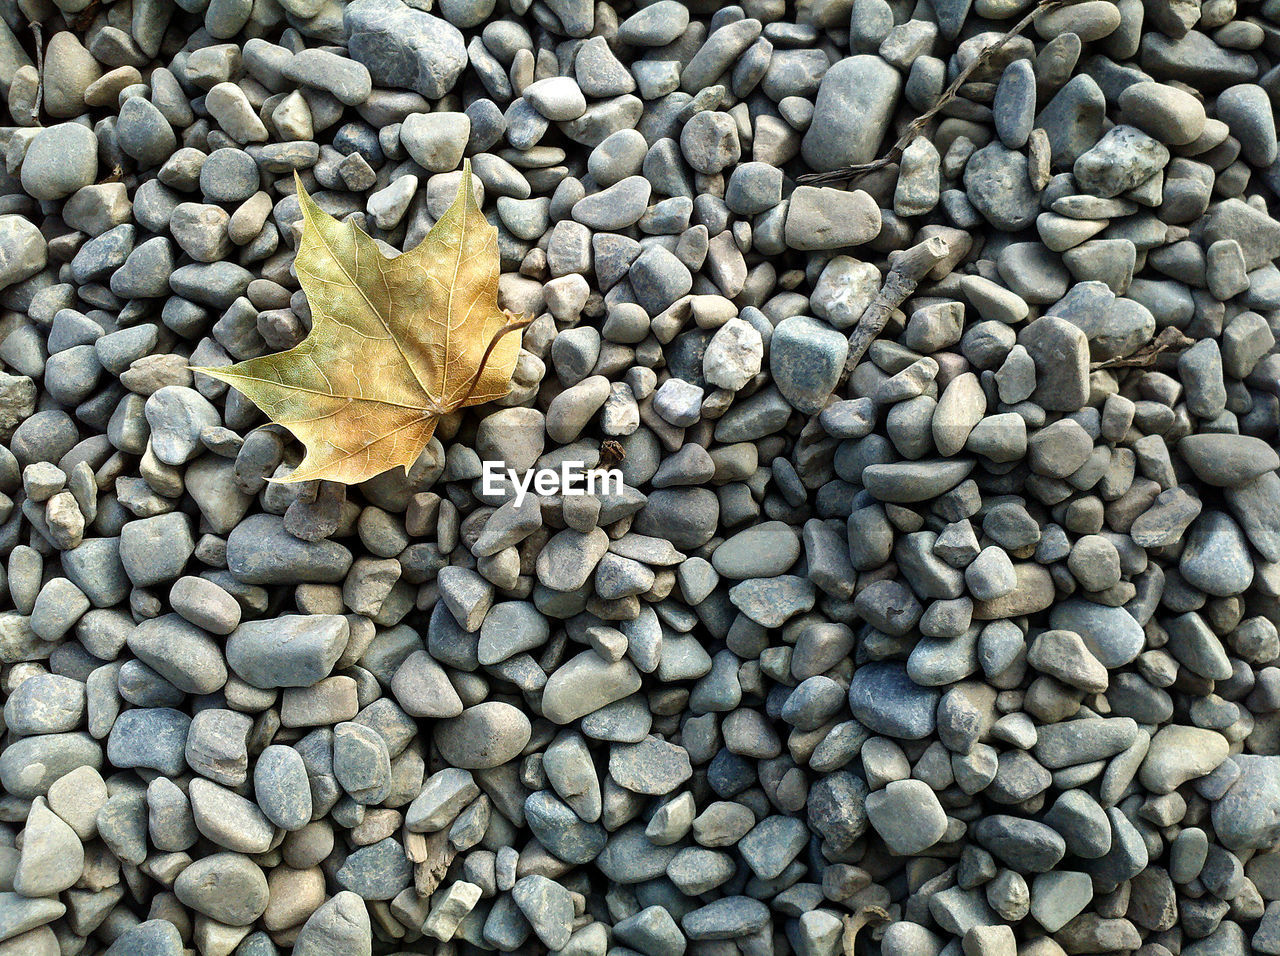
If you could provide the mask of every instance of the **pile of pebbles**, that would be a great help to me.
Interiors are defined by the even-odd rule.
[[[764,0],[631,3],[576,0],[3,0],[0,4],[0,482],[1,554],[0,955],[305,956],[496,951],[584,956],[831,956],[848,949],[888,956],[1238,955],[1280,953],[1280,352],[1280,222],[1276,220],[1280,5],[1243,0],[1086,0],[1052,8],[1011,38],[1027,0]],[[353,486],[283,483],[303,449],[232,389],[190,371],[286,349],[305,337],[311,316],[291,268],[300,231],[295,171],[323,209],[363,227],[390,252],[414,247],[453,198],[465,157],[500,241],[502,305],[532,318],[508,398],[446,418],[414,467]],[[566,497],[486,493],[482,461],[517,470],[599,460],[605,440],[623,448],[621,491]],[[850,362],[849,335],[873,301],[889,313],[884,333]],[[937,252],[914,291],[890,270],[923,244]],[[846,188],[805,179],[889,156]],[[920,135],[890,150],[911,121],[933,109]]]

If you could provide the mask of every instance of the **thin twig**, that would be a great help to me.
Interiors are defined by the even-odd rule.
[[[464,407],[473,394],[480,381],[492,353],[500,340],[509,333],[523,329],[532,323],[533,319],[522,319],[507,323],[493,335],[461,400],[451,407]]]
[[[44,58],[41,22],[33,19],[29,24],[35,41],[35,54],[37,74],[37,84],[32,112],[32,119],[38,122],[42,106],[44,79]]]
[[[1165,328],[1151,341],[1128,356],[1116,357],[1090,364],[1093,370],[1124,367],[1143,368],[1152,366],[1159,355],[1167,351],[1181,351],[1195,344],[1195,340],[1188,337],[1176,328],[1170,326]]]
[[[956,98],[960,89],[968,80],[972,74],[987,64],[997,52],[1019,35],[1041,15],[1082,0],[1042,0],[1013,27],[987,47],[970,63],[960,71],[950,85],[942,92],[934,105],[914,119],[886,155],[875,160],[830,171],[805,174],[796,177],[797,183],[804,185],[825,185],[848,181],[887,166],[899,160],[907,146],[924,130],[937,114]]]

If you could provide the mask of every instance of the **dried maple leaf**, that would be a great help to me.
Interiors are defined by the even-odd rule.
[[[326,479],[353,485],[399,465],[408,470],[431,438],[440,415],[507,395],[519,350],[519,335],[506,335],[526,325],[497,306],[499,263],[496,231],[481,214],[472,188],[469,163],[465,163],[457,198],[415,249],[388,259],[371,238],[352,223],[339,222],[319,208],[297,179],[304,226],[294,268],[311,308],[313,323],[309,335],[295,348],[224,367],[195,369],[232,385],[305,444],[308,453],[286,482]]]

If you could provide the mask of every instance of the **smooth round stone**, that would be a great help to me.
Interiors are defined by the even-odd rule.
[[[256,803],[272,823],[286,830],[299,830],[312,821],[313,801],[304,761],[298,751],[288,746],[276,744],[266,747],[259,756],[254,768],[253,778]]]
[[[1232,758],[1240,767],[1241,776],[1212,807],[1213,828],[1223,846],[1236,853],[1272,846],[1280,836],[1280,757],[1248,754],[1238,754]]]
[[[802,155],[809,167],[818,172],[873,160],[879,153],[899,100],[903,83],[901,73],[878,55],[861,54],[842,59],[825,72],[816,96],[812,120],[802,142]]]
[[[1176,446],[1177,453],[1192,469],[1200,480],[1218,487],[1238,488],[1266,473],[1280,468],[1280,455],[1273,446],[1259,437],[1224,433],[1205,433],[1185,436]]]
[[[13,878],[13,888],[26,897],[55,897],[61,892],[70,888],[78,879],[84,864],[84,849],[79,837],[69,825],[50,809],[43,799],[37,798],[30,809],[23,832],[23,845]]]
[[[640,533],[669,540],[678,550],[687,551],[700,547],[713,537],[719,520],[720,504],[714,492],[706,488],[671,488],[658,490],[650,494],[644,506],[636,515],[634,530]]]
[[[919,853],[936,843],[945,834],[947,827],[946,815],[933,790],[921,780],[893,780],[882,790],[876,791],[866,796],[866,809],[868,820],[884,840],[891,852],[905,856]]]
[[[1219,511],[1206,511],[1193,522],[1186,537],[1186,544],[1179,562],[1179,569],[1188,584],[1215,597],[1227,597],[1243,593],[1253,581],[1255,570],[1246,539],[1239,525],[1228,515]]]
[[[1261,86],[1251,82],[1230,87],[1219,94],[1215,107],[1217,118],[1226,123],[1234,137],[1240,142],[1243,158],[1254,167],[1265,168],[1274,163],[1277,157],[1277,135],[1275,121],[1268,94]]]
[[[590,576],[608,549],[608,536],[601,528],[594,528],[585,533],[567,529],[556,534],[544,547],[537,559],[536,570],[539,581],[553,590],[569,592],[574,591],[586,584]]]
[[[886,925],[881,944],[882,956],[935,956],[942,951],[942,942],[936,935],[920,924],[903,920]]]
[[[1038,197],[1032,189],[1027,171],[1027,159],[1022,153],[1011,150],[999,143],[992,143],[973,154],[965,168],[964,179],[966,194],[973,205],[992,226],[1004,232],[1017,232],[1031,225],[1041,210]]]
[[[155,770],[168,776],[176,776],[186,770],[185,749],[191,718],[180,711],[167,707],[126,709],[119,715],[111,729],[107,745],[107,757],[113,765],[120,768],[140,767]]]
[[[478,654],[480,663],[486,665],[499,663],[521,652],[534,649],[545,643],[550,634],[550,627],[546,618],[527,602],[503,602],[493,606],[487,614],[481,627]]]
[[[1141,82],[1129,86],[1121,93],[1118,101],[1126,120],[1167,145],[1176,146],[1186,145],[1193,142],[1204,132],[1206,117],[1204,105],[1192,94],[1172,86],[1153,82]]]
[[[275,829],[255,803],[240,794],[197,776],[188,787],[193,819],[201,834],[220,846],[233,851],[249,854],[263,853],[271,845]]]
[[[786,246],[801,251],[829,250],[861,245],[875,239],[882,227],[882,216],[875,200],[863,190],[845,190],[826,187],[799,186],[792,193],[789,199],[782,237]]]
[[[734,579],[771,577],[785,573],[800,556],[800,539],[790,525],[780,521],[770,521],[742,531],[723,542],[712,554],[712,565],[719,574]]]
[[[235,524],[227,539],[227,566],[238,581],[248,584],[296,584],[302,582],[340,582],[351,567],[353,556],[347,548],[336,542],[325,540],[310,542],[302,541],[287,533],[282,518],[267,514],[254,514]]]
[[[134,587],[147,587],[173,580],[179,576],[195,548],[189,518],[181,512],[171,512],[129,522],[122,527],[120,535],[120,559]]]
[[[1036,29],[1042,38],[1051,39],[1063,33],[1074,33],[1086,42],[1097,40],[1109,35],[1120,26],[1122,14],[1115,5],[1104,0],[1088,0],[1088,1],[1050,12],[1036,21]]]
[[[68,677],[55,674],[39,674],[25,680],[11,692],[4,706],[4,719],[6,727],[15,734],[29,735],[71,732],[78,727],[85,714],[85,684]]]
[[[658,795],[672,792],[693,774],[688,753],[684,748],[651,736],[636,744],[616,744],[610,749],[609,774],[618,784],[635,793]]]
[[[226,660],[241,679],[257,687],[309,687],[328,676],[346,646],[350,633],[349,623],[344,616],[331,614],[283,615],[274,619],[243,622],[227,640]]]
[[[686,5],[676,0],[658,0],[658,2],[638,10],[621,23],[618,28],[618,39],[631,46],[648,47],[659,47],[667,45],[682,35],[689,25],[690,13]]]
[[[123,151],[138,162],[140,168],[162,165],[178,147],[177,137],[169,123],[155,105],[141,96],[133,96],[126,100],[120,110],[116,127],[117,138]]]
[[[651,190],[649,180],[642,176],[630,176],[598,192],[587,196],[577,202],[572,209],[572,215],[575,220],[595,230],[614,231],[621,230],[638,222],[648,207]]]
[[[247,856],[237,853],[223,852],[197,859],[181,872],[174,884],[174,893],[181,902],[204,915],[230,926],[249,926],[266,910],[269,895],[267,880],[260,867]]]
[[[911,740],[921,739],[932,733],[936,725],[935,710],[940,696],[938,689],[918,686],[908,676],[905,666],[899,663],[878,662],[861,666],[855,672],[849,688],[849,704],[854,716],[871,730],[893,737]]]
[[[354,892],[344,890],[337,893],[314,911],[304,924],[296,939],[293,949],[294,956],[331,956],[336,953],[353,956],[371,956],[372,932],[367,903]]]
[[[765,627],[778,627],[795,615],[812,609],[816,599],[816,592],[811,580],[795,575],[781,575],[771,578],[755,578],[742,581],[729,589],[729,601],[752,620]]]
[[[443,758],[452,766],[464,769],[485,769],[498,766],[517,757],[528,743],[532,732],[529,718],[517,708],[499,701],[487,701],[466,709],[457,717],[441,721],[436,725],[435,740]]]
[[[908,504],[929,500],[947,492],[965,479],[974,467],[974,462],[959,460],[926,460],[871,464],[862,470],[862,482],[867,491],[880,501],[893,503]]]
[[[352,722],[338,724],[334,731],[334,774],[340,786],[358,803],[365,805],[375,805],[386,799],[391,785],[391,770],[389,756],[384,738],[373,728]]]
[[[213,151],[203,163],[200,173],[200,187],[205,199],[211,202],[241,202],[250,198],[258,191],[260,178],[257,164],[247,152],[239,149],[225,147]]]
[[[612,134],[591,151],[588,161],[588,171],[599,186],[608,187],[640,172],[648,147],[643,135],[634,129],[625,129]]]
[[[681,151],[691,167],[698,172],[713,175],[736,163],[742,154],[736,124],[732,117],[726,113],[703,110],[695,115],[682,129],[680,137]]]
[[[998,84],[993,105],[995,126],[1002,142],[1008,149],[1020,149],[1025,145],[1033,126],[1036,101],[1036,79],[1030,60],[1018,59],[1005,68]]]
[[[1093,885],[1088,874],[1070,871],[1039,873],[1033,882],[1030,905],[1032,914],[1040,925],[1050,932],[1056,932],[1084,909],[1093,898]]]
[[[102,77],[102,69],[96,58],[87,50],[72,30],[58,30],[48,37],[43,78],[44,88],[44,109],[50,116],[64,119],[78,116],[86,112],[85,93]],[[67,5],[63,9],[73,13],[73,6]],[[82,7],[76,2],[74,10],[78,12]]]
[[[1081,190],[1086,193],[1105,198],[1115,197],[1144,182],[1167,164],[1170,153],[1165,146],[1135,127],[1121,125],[1113,127],[1096,143],[1076,160],[1072,171]]]
[[[356,893],[364,900],[390,900],[410,884],[413,877],[413,864],[409,861],[401,844],[394,837],[388,837],[372,845],[358,848],[348,856],[336,875],[336,881],[346,889]]]
[[[543,715],[554,723],[565,724],[594,713],[628,697],[640,689],[642,681],[640,674],[629,660],[606,661],[593,651],[584,651],[557,668],[548,679],[543,691],[542,700]]]
[[[92,130],[77,123],[62,123],[44,129],[37,133],[28,147],[22,164],[21,179],[23,190],[36,199],[47,200],[61,199],[94,182],[97,174],[97,140]]]
[[[168,465],[181,465],[205,451],[199,437],[204,428],[222,424],[218,411],[200,392],[186,386],[170,385],[157,390],[146,401],[145,412],[151,431],[151,449],[158,459]]]
[[[103,766],[103,754],[101,744],[86,732],[48,734],[14,740],[0,754],[0,783],[8,793],[23,799],[30,799],[47,793],[51,784],[73,770],[86,766],[98,770]]]
[[[185,620],[210,633],[224,635],[231,633],[240,622],[242,608],[233,596],[217,584],[205,578],[185,576],[174,583],[169,595],[170,604]]]
[[[47,243],[39,228],[23,216],[15,215],[0,216],[0,289],[22,282],[39,272],[47,263]]]
[[[770,341],[769,359],[771,372],[779,391],[798,410],[808,415],[821,411],[843,372],[849,345],[846,336],[820,320],[805,316],[794,316],[783,320],[777,325]]]
[[[687,913],[681,920],[681,925],[689,939],[697,941],[734,939],[749,936],[766,926],[771,916],[768,907],[758,900],[743,896],[728,896]]]
[[[1139,780],[1150,793],[1159,794],[1170,793],[1184,783],[1208,775],[1228,757],[1229,745],[1227,739],[1217,732],[1196,727],[1168,725],[1155,734],[1139,771]]]
[[[586,823],[569,807],[547,789],[529,794],[524,803],[524,810],[528,826],[542,845],[558,858],[568,863],[585,864],[595,859],[607,844],[607,834],[599,823]]]
[[[1072,631],[1080,635],[1100,662],[1108,668],[1118,667],[1130,662],[1141,652],[1145,644],[1145,636],[1138,621],[1123,608],[1111,607],[1079,599],[1071,599],[1054,606],[1050,613],[1050,624],[1052,628]]]
[[[848,329],[856,324],[879,290],[882,282],[880,271],[873,264],[842,255],[833,257],[824,267],[810,297],[811,307],[816,315],[826,320],[837,329]]]
[[[180,931],[171,921],[160,919],[152,919],[136,924],[117,937],[106,951],[104,956],[175,956],[183,951],[183,943]],[[50,956],[59,952],[55,945]]]
[[[430,172],[443,173],[456,169],[461,161],[471,132],[471,121],[466,114],[453,112],[435,112],[431,113],[413,113],[401,124],[399,135],[401,143],[415,161]]]
[[[730,175],[725,194],[725,204],[733,211],[741,215],[756,215],[777,206],[782,197],[783,173],[778,168],[763,162],[740,163]]]
[[[549,121],[568,121],[578,119],[588,110],[586,100],[576,81],[567,77],[548,77],[534,82],[524,89],[522,97]]]

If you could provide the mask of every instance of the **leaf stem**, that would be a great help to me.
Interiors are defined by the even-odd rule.
[[[533,319],[521,319],[509,322],[494,333],[489,342],[464,395],[455,407],[462,408],[473,394],[480,381],[491,355],[501,338],[511,332],[520,330],[530,325]]]

